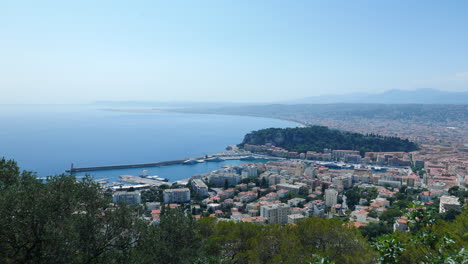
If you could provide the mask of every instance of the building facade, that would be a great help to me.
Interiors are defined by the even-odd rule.
[[[269,224],[275,224],[277,223],[284,224],[288,223],[288,216],[290,213],[290,207],[283,203],[279,203],[281,204],[276,204],[261,206],[260,209],[260,216],[265,217],[268,221]]]
[[[140,204],[141,202],[141,193],[137,191],[130,192],[124,191],[117,191],[119,192],[115,192],[112,197],[113,203],[119,203],[123,202],[129,204]]]
[[[190,201],[190,190],[187,188],[181,188],[179,189],[167,189],[163,191],[163,195],[164,203],[168,204],[173,203],[185,203]]]

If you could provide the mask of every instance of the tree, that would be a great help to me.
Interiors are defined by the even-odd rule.
[[[325,219],[312,217],[298,222],[297,225],[296,233],[307,254],[315,254],[329,258],[337,263],[375,263],[375,255],[367,242],[356,228],[348,227],[341,221],[337,219]]]
[[[198,226],[194,218],[189,215],[184,214],[181,209],[166,209],[164,213],[161,217],[159,225],[146,225],[142,230],[141,238],[137,246],[133,249],[132,256],[133,261],[137,263],[166,263],[171,264],[186,263],[190,263],[195,260],[200,256],[200,250],[202,246],[201,242],[198,236],[199,230]]]
[[[390,208],[388,209],[382,213],[383,214],[379,217],[381,221],[388,222],[386,223],[393,224],[395,220],[395,218],[396,218],[402,215],[402,212],[399,210],[392,208]]]
[[[74,176],[62,175],[47,178],[44,182],[37,179],[33,173],[21,172],[13,161],[1,161],[0,166],[0,177],[3,183],[3,187],[0,191],[0,253],[0,263],[108,263],[128,261],[130,249],[139,238],[135,228],[141,222],[135,217],[137,208],[122,206],[113,207],[98,184],[93,182],[88,176],[78,182]]]
[[[377,212],[373,211],[369,212],[368,216],[373,218],[377,218],[378,216]]]
[[[399,259],[402,253],[405,249],[404,245],[395,238],[395,235],[391,234],[387,234],[379,238],[378,241],[372,244],[374,248],[378,251],[380,255],[379,259],[379,263],[383,264],[387,264],[400,263]]]
[[[360,227],[359,228],[363,236],[368,238],[368,240],[373,240],[378,237],[384,234],[387,234],[393,232],[392,226],[390,225],[385,224],[382,222],[375,223],[371,222],[366,226]]]

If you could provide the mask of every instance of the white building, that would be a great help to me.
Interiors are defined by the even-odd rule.
[[[137,191],[130,192],[124,191],[117,191],[119,192],[115,192],[112,197],[113,203],[119,203],[123,202],[129,204],[140,204],[141,202],[141,193]]]
[[[209,183],[215,186],[221,187],[225,185],[226,183],[230,186],[238,184],[241,180],[241,176],[237,174],[233,173],[224,173],[220,174],[216,173],[217,174],[211,174],[208,176],[209,180]]]
[[[312,166],[310,166],[306,168],[304,172],[304,176],[310,177],[313,178],[316,176],[317,172],[316,173],[316,168]]]
[[[208,187],[202,180],[198,179],[194,179],[191,184],[194,191],[197,194],[202,198],[207,197],[208,195]]]
[[[265,217],[268,221],[269,224],[273,224],[277,223],[284,224],[288,223],[288,216],[290,213],[290,207],[283,203],[279,203],[281,204],[276,204],[261,206],[260,209],[260,216]]]
[[[290,207],[297,207],[301,204],[305,203],[306,201],[306,199],[300,198],[294,198],[287,201],[287,202]]]
[[[297,185],[282,183],[278,184],[277,185],[277,190],[283,190],[281,189],[288,190],[290,192],[298,194],[300,193],[302,185]]]
[[[330,188],[325,190],[325,203],[327,207],[331,207],[337,204],[338,191],[334,189],[330,189]]]
[[[458,197],[444,195],[440,197],[439,213],[443,213],[447,211],[447,210],[451,208],[456,209],[461,207]]]
[[[190,190],[187,188],[182,188],[178,189],[167,189],[163,191],[163,195],[164,203],[168,204],[173,203],[182,203],[189,202],[190,200]]]
[[[301,214],[291,214],[293,215],[288,215],[288,223],[293,224],[298,223],[296,222],[305,218],[305,216]]]
[[[258,177],[258,168],[255,166],[251,166],[253,165],[249,166],[248,166],[243,169],[241,175],[242,178],[254,178]]]

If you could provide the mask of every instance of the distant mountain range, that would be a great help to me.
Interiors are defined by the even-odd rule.
[[[211,108],[234,107],[257,106],[265,106],[273,104],[285,105],[304,104],[335,104],[339,103],[358,104],[447,104],[468,105],[468,92],[449,92],[432,89],[418,89],[413,91],[403,90],[391,90],[376,94],[364,93],[355,93],[336,95],[326,95],[307,97],[300,99],[269,103],[223,102],[208,102],[186,101],[98,101],[91,104],[96,105],[110,107],[146,107],[169,108]]]
[[[340,95],[326,95],[307,97],[302,99],[280,102],[284,104],[321,104],[344,103],[363,103],[370,104],[368,103],[385,104],[468,104],[468,92],[449,92],[432,89],[418,89],[416,90],[391,90],[376,94],[360,93],[355,93]]]

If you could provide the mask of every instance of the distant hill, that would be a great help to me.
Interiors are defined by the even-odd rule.
[[[302,128],[271,128],[254,131],[246,135],[240,146],[245,144],[258,145],[263,145],[267,143],[271,143],[276,146],[281,147],[289,151],[303,152],[310,151],[322,152],[324,148],[336,149],[359,150],[362,156],[365,152],[398,152],[402,151],[407,152],[418,150],[418,147],[415,143],[395,137],[385,137],[371,134],[365,135],[357,133],[345,132],[328,128],[323,126],[313,126]]]
[[[365,103],[388,104],[468,104],[468,92],[449,92],[432,89],[418,89],[413,91],[403,90],[391,90],[376,94],[360,93],[356,93],[340,95],[327,95],[308,97],[301,99],[282,102],[286,104],[320,104],[343,103]]]
[[[178,109],[177,112],[238,115],[276,118],[301,122],[309,122],[317,119],[338,120],[356,120],[361,119],[410,121],[415,123],[436,122],[447,124],[454,122],[468,122],[468,104],[463,105],[421,104],[361,104],[338,103],[334,104],[299,104],[295,105],[289,104],[262,105],[252,106],[213,108],[197,108]]]

